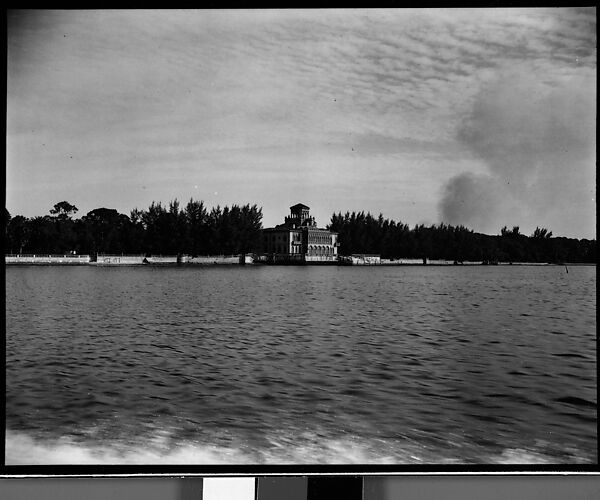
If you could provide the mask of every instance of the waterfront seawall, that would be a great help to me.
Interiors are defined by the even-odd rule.
[[[181,259],[183,264],[196,265],[229,265],[252,264],[253,260],[251,256],[247,255],[231,255],[227,256],[223,255],[217,255],[215,256],[185,256]]]
[[[293,256],[255,255],[251,254],[233,255],[191,256],[187,255],[177,256],[114,255],[99,255],[94,259],[89,255],[57,255],[41,254],[22,255],[10,254],[5,256],[5,265],[54,265],[63,266],[76,265],[105,266],[139,266],[143,265],[160,266],[250,265],[254,264],[283,265],[287,264],[298,265],[318,265],[383,266],[413,266],[417,265],[438,266],[451,266],[455,265],[474,266],[486,265],[488,262],[472,261],[455,262],[450,260],[405,258],[391,259],[368,258],[353,256],[341,256],[337,259],[317,256],[306,259],[299,255]],[[562,265],[568,266],[587,265],[595,265],[595,263],[560,263],[538,262],[494,262],[495,265],[535,266]]]
[[[140,265],[144,264],[145,255],[101,255],[103,254],[97,256],[96,261],[90,263],[90,264],[100,266],[128,265]]]
[[[126,255],[122,256],[114,255],[98,255],[97,262],[91,264],[100,265],[167,265],[171,266],[176,265],[229,265],[252,264],[254,259],[249,255],[220,255],[196,256],[184,255],[160,256]]]
[[[32,254],[30,255],[5,255],[5,264],[10,265],[85,265],[89,264],[91,259],[89,255],[44,255]]]
[[[198,256],[180,255],[166,256],[126,255],[98,254],[95,259],[89,255],[5,255],[5,265],[74,265],[109,266],[139,266],[143,265],[162,266],[191,265],[250,265],[254,263],[254,256],[249,254],[235,255],[218,255]]]

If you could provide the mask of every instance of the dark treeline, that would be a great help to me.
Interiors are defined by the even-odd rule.
[[[475,232],[463,226],[454,226],[443,224],[428,226],[418,225],[411,229],[405,224],[359,211],[359,213],[333,214],[328,228],[339,233],[339,254],[344,255],[365,253],[370,254],[379,254],[383,258],[393,259],[410,257],[417,258],[442,259],[460,262],[464,261],[491,262],[556,262],[591,263],[596,262],[596,240],[555,237],[546,228],[537,228],[531,236],[521,234],[517,225],[511,229],[503,227],[500,235],[487,235]]]
[[[250,253],[257,250],[260,240],[262,209],[254,205],[216,207],[208,210],[203,202],[191,199],[182,209],[176,199],[165,206],[154,201],[147,210],[134,209],[128,216],[110,208],[96,208],[77,220],[73,217],[79,209],[65,201],[58,203],[50,211],[50,215],[28,218],[18,215],[13,217],[5,210],[6,232],[5,251],[9,253],[32,254],[65,254],[73,252],[80,254],[137,254],[170,255],[182,254],[197,255]]]
[[[50,215],[27,218],[19,215],[12,217],[5,209],[5,252],[10,253],[33,254],[61,254],[72,253],[94,255],[98,253],[115,254],[189,255],[234,254],[259,252],[262,209],[254,205],[216,207],[209,210],[202,202],[191,199],[182,209],[177,199],[166,205],[154,201],[147,210],[133,209],[128,216],[110,208],[97,208],[78,219],[74,218],[78,208],[65,201],[58,203],[49,211]],[[339,254],[344,255],[364,253],[379,254],[383,258],[424,258],[456,261],[517,262],[596,262],[596,240],[555,237],[546,228],[537,228],[531,236],[521,234],[518,227],[501,229],[500,235],[487,235],[475,232],[465,227],[442,224],[429,226],[418,225],[411,229],[407,224],[361,212],[333,214],[328,228],[339,233]]]

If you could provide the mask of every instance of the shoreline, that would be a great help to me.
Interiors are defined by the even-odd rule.
[[[492,264],[481,262],[459,262],[439,260],[430,260],[425,263],[407,259],[398,259],[398,261],[387,261],[375,263],[352,263],[339,261],[277,262],[262,262],[254,259],[250,256],[204,256],[200,258],[178,259],[174,257],[153,257],[113,256],[102,261],[91,261],[82,256],[28,256],[26,257],[5,257],[5,266],[77,266],[108,267],[192,267],[215,266],[242,266],[246,265],[257,266],[317,266],[364,267],[466,267],[481,266],[485,267],[504,266],[553,266],[558,267],[597,266],[594,262],[573,263],[517,262],[500,262]]]

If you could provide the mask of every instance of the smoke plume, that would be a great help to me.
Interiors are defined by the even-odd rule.
[[[471,153],[483,161],[488,171],[487,175],[464,173],[454,177],[446,184],[439,207],[443,220],[451,224],[461,224],[489,234],[497,234],[502,226],[517,225],[530,232],[537,226],[549,227],[556,235],[583,237],[595,237],[595,76],[588,74],[567,77],[563,76],[544,80],[533,73],[513,72],[502,77],[482,88],[475,101],[470,115],[463,122],[458,134],[459,139]]]

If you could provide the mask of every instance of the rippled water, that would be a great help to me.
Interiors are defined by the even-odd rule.
[[[6,463],[222,463],[229,464],[340,463],[597,463],[596,338],[596,267],[532,267],[518,266],[466,267],[231,267],[176,268],[6,267],[6,297]]]

